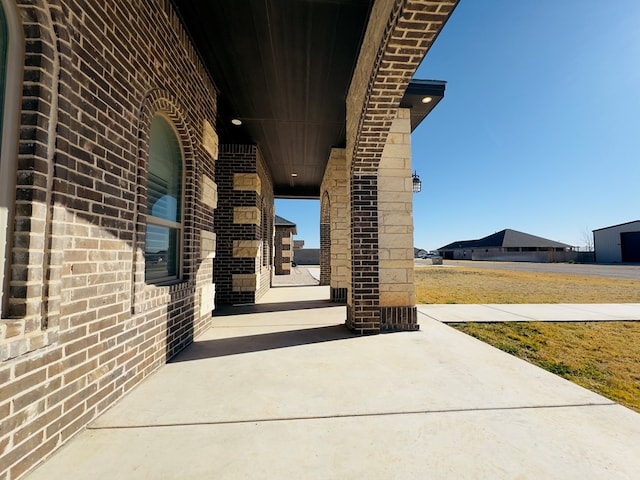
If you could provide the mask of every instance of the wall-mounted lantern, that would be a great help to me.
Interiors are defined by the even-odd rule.
[[[422,187],[421,181],[419,177],[415,171],[414,172],[412,176],[412,189],[413,193],[416,193],[421,192],[421,185]]]

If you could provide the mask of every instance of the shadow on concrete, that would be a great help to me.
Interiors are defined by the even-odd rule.
[[[291,347],[339,340],[360,338],[348,330],[344,324],[270,333],[195,342],[168,363],[175,363],[191,361],[209,358],[214,358],[247,353],[286,348]]]
[[[318,281],[314,283],[302,284],[274,284],[269,288],[273,289],[288,288],[309,287],[320,286],[319,281]]]
[[[323,308],[338,307],[342,305],[330,301],[329,299],[324,299],[320,300],[307,300],[287,302],[268,303],[262,304],[240,305],[235,306],[223,305],[215,309],[213,313],[213,317],[221,317],[245,314],[279,312],[313,309]]]

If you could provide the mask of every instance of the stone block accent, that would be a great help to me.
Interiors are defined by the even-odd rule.
[[[200,259],[215,258],[216,248],[216,233],[202,230],[200,236]]]
[[[234,184],[233,186],[234,190],[243,191],[249,191],[256,192],[259,196],[261,193],[261,189],[262,187],[260,178],[257,173],[235,173],[234,176]]]
[[[210,317],[215,307],[215,285],[212,283],[201,286],[199,290],[200,310],[200,317],[208,316]]]
[[[257,258],[260,252],[261,240],[233,240],[233,257],[238,258]]]
[[[207,175],[202,175],[202,189],[201,200],[204,204],[212,209],[216,209],[218,205],[218,192],[216,183]]]
[[[218,136],[215,130],[209,121],[205,119],[203,122],[202,135],[202,144],[204,149],[210,154],[213,159],[218,159],[219,149],[219,141]]]
[[[258,275],[254,273],[252,274],[232,274],[232,285],[233,291],[238,292],[255,292],[258,285]]]
[[[234,207],[233,214],[233,224],[239,224],[260,226],[261,222],[261,213],[259,207]]]

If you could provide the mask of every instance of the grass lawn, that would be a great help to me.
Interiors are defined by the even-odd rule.
[[[640,412],[640,322],[511,322],[507,323],[480,323],[450,324],[455,328],[516,356],[572,381],[636,411]],[[444,268],[416,268],[416,288],[419,303],[640,303],[640,280],[622,280],[572,275],[466,268],[468,267]]]

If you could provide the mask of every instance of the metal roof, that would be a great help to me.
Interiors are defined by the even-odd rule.
[[[275,215],[274,225],[278,227],[291,227],[295,228],[297,226],[296,223],[290,221],[284,218],[277,215]]]
[[[448,250],[466,248],[481,248],[498,247],[509,248],[540,247],[563,248],[571,247],[570,245],[536,236],[510,229],[505,229],[483,238],[475,240],[456,241],[440,248],[437,250]]]
[[[637,223],[640,224],[640,220],[634,220],[636,221],[632,221],[619,224],[611,226],[601,228],[593,230],[593,232],[610,229],[620,227]]]

